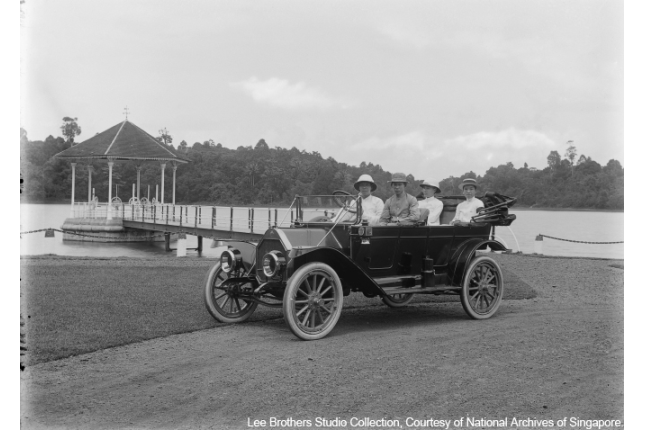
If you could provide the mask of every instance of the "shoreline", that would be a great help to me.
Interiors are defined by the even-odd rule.
[[[212,258],[206,257],[193,258],[187,257],[177,257],[174,255],[160,255],[154,258],[148,257],[128,257],[124,256],[106,257],[67,256],[55,254],[46,254],[42,255],[21,255],[20,260],[100,260],[123,261],[135,260],[140,261],[150,261],[161,260],[165,261],[171,259],[181,261],[217,261],[216,257]],[[624,262],[625,258],[610,258],[596,257],[574,256],[560,256],[542,255],[522,253],[512,253],[510,254],[504,254],[512,257],[525,258],[561,259],[566,260],[587,260],[610,261],[617,261]]]

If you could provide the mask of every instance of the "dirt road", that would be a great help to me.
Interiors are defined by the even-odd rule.
[[[270,427],[271,418],[292,419],[290,428],[332,428],[345,420],[348,428],[429,428],[440,425],[428,419],[450,420],[450,428],[460,418],[503,420],[554,420],[554,427],[524,421],[520,428],[555,428],[557,420],[568,416],[582,419],[623,419],[623,271],[609,266],[610,261],[499,256],[500,262],[537,289],[538,299],[504,302],[494,318],[484,321],[468,320],[459,303],[422,303],[395,310],[380,305],[345,310],[331,335],[321,341],[303,342],[294,337],[281,319],[224,326],[90,353],[29,367],[23,372],[22,423],[25,428],[112,429],[249,429],[256,419],[260,429]],[[496,428],[489,421],[472,421],[465,428]]]

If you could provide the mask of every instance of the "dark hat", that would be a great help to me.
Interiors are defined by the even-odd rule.
[[[408,183],[406,175],[403,173],[395,173],[393,174],[392,175],[392,179],[387,182],[391,184],[394,183],[403,183],[407,185]]]

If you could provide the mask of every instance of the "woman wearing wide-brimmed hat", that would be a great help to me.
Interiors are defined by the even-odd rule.
[[[405,187],[408,183],[405,173],[394,173],[391,180],[389,182],[394,191],[394,195],[385,202],[384,208],[379,221],[379,225],[395,225],[399,224],[406,225],[410,225],[415,223],[419,220],[420,212],[417,199],[413,196],[405,192]]]
[[[475,195],[478,185],[475,179],[471,178],[465,178],[459,186],[466,198],[466,201],[457,205],[455,216],[451,223],[453,225],[466,225],[470,223],[472,217],[477,214],[477,208],[484,208],[484,203],[475,197]]]
[[[436,181],[432,180],[424,180],[419,186],[422,188],[425,199],[419,202],[420,209],[427,209],[429,213],[427,220],[426,225],[440,225],[440,215],[443,209],[443,202],[435,198],[434,195],[440,193],[441,191]]]
[[[362,174],[354,184],[355,189],[360,192],[362,212],[362,219],[368,221],[369,225],[377,225],[384,207],[383,201],[377,197],[370,194],[378,188],[371,176],[367,174]]]

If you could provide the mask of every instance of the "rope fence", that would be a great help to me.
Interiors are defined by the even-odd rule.
[[[536,236],[536,241],[541,241],[542,239],[540,238],[548,238],[550,239],[562,241],[575,243],[592,244],[617,244],[624,243],[624,241],[604,242],[581,241],[573,240],[569,239],[559,238],[542,234],[538,234],[537,238]]]

